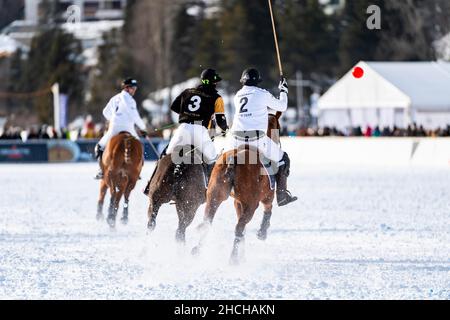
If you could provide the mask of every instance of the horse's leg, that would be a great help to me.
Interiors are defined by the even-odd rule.
[[[113,210],[114,214],[113,219],[114,217],[114,224],[115,226],[115,222],[119,208],[120,201],[123,195],[124,191],[122,188],[116,193],[116,196],[114,202],[114,206]]]
[[[186,212],[184,207],[183,209],[183,204],[179,205],[178,201],[176,204],[176,208],[179,221],[178,222],[178,227],[176,231],[176,241],[180,243],[185,243],[185,228],[186,230],[185,221]]]
[[[128,222],[128,218],[129,212],[128,207],[129,209],[129,197],[131,190],[129,192],[128,188],[124,194],[124,202],[122,216],[121,220],[122,224],[126,225]]]
[[[150,196],[150,201],[148,211],[148,222],[147,227],[149,231],[153,231],[155,229],[156,225],[156,219],[160,208],[162,204],[161,202],[151,197]]]
[[[100,193],[97,206],[97,212],[96,219],[99,220],[103,219],[103,208],[104,200],[108,187],[105,181],[103,180],[101,180],[100,187]]]
[[[134,188],[136,183],[136,181],[129,183],[126,188],[124,195],[124,201],[123,212],[121,220],[121,221],[125,226],[128,222],[129,208],[129,197],[131,192]]]
[[[197,229],[200,230],[201,234],[199,242],[197,246],[192,249],[192,254],[199,254],[200,249],[203,245],[213,220],[218,209],[221,203],[225,201],[229,196],[231,191],[232,185],[232,181],[227,176],[227,165],[216,165],[214,168],[208,185],[208,189],[206,199],[206,203],[204,215],[204,219],[203,223],[199,225]]]
[[[212,224],[213,220],[218,209],[222,202],[223,202],[228,198],[231,191],[231,183],[227,181],[223,180],[221,181],[226,181],[221,184],[216,185],[208,187],[207,198],[204,215],[204,220],[203,224],[198,227],[201,227],[206,224]]]
[[[239,264],[240,260],[240,255],[242,258],[244,254],[243,251],[243,247],[245,239],[244,234],[245,228],[248,223],[252,218],[256,209],[257,209],[258,205],[245,204],[241,201],[235,200],[235,206],[238,218],[238,222],[235,229],[235,239],[234,239],[232,252],[230,258],[230,264],[235,265]]]
[[[224,193],[224,190],[217,190],[218,192],[212,191],[214,192],[208,192],[207,197],[207,201],[205,209],[204,220],[197,228],[200,232],[200,239],[198,245],[192,249],[192,254],[196,255],[200,253],[200,250],[203,245],[210,228],[213,220],[218,209],[221,203],[228,198],[231,187],[223,186],[229,191]]]
[[[179,219],[178,230],[177,228],[176,235],[176,239],[178,242],[185,243],[185,235],[186,229],[192,222],[195,216],[195,214],[198,208],[201,204],[196,204],[194,205],[189,205],[188,207],[182,208],[178,208],[177,206],[177,211]]]
[[[118,212],[120,201],[123,194],[125,190],[125,185],[118,183],[114,184],[113,185],[113,189],[114,189],[111,194],[111,199],[108,217],[107,221],[110,226],[110,227],[114,228],[115,226],[116,217]]]
[[[161,206],[165,203],[169,202],[173,197],[173,188],[172,190],[173,180],[172,176],[173,174],[173,169],[171,159],[171,157],[165,157],[158,161],[158,167],[154,174],[150,184],[148,197],[149,199],[149,205],[147,214],[148,216],[148,222],[147,227],[150,232],[154,230],[156,226],[156,222],[157,216]]]
[[[108,224],[111,228],[115,227],[115,212],[114,207],[115,203],[115,199],[117,196],[117,192],[115,191],[111,191],[111,195],[110,202],[108,210],[107,222]]]
[[[264,212],[263,219],[261,223],[260,228],[257,233],[257,238],[261,240],[266,240],[267,236],[267,230],[269,229],[270,225],[270,220],[271,218],[273,205],[272,204],[273,196],[269,203],[269,200],[265,201],[262,202],[264,206]]]

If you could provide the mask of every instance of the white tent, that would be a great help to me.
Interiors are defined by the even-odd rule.
[[[360,62],[355,66],[364,69],[364,75],[360,78],[354,78],[351,70],[325,93],[318,101],[319,115],[319,126],[333,126],[343,129],[358,126],[391,126],[405,127],[414,122],[429,129],[447,126],[450,122],[450,63],[440,62]]]

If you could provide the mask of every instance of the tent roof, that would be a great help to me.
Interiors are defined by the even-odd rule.
[[[412,108],[419,111],[450,111],[450,63],[442,62],[360,62],[356,65],[360,67],[366,72],[361,79],[354,78],[351,70],[322,96],[319,100],[318,105],[320,109],[376,108]]]

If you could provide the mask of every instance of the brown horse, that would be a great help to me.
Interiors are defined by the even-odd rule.
[[[182,156],[184,164],[182,164],[181,170],[176,178],[174,172],[175,166],[171,155],[166,155],[160,159],[150,182],[148,195],[150,201],[148,211],[148,227],[149,231],[153,231],[156,225],[156,220],[160,207],[164,204],[174,200],[179,220],[178,227],[176,233],[176,240],[181,243],[185,243],[185,235],[186,229],[192,222],[196,212],[200,205],[204,203],[206,199],[206,193],[204,172],[201,162],[201,154],[195,151],[194,146],[183,146],[180,150],[183,150],[186,156]]]
[[[105,174],[101,182],[100,189],[100,193],[97,210],[97,220],[103,219],[103,204],[108,187],[111,193],[111,197],[108,214],[107,221],[111,228],[115,227],[115,223],[120,201],[124,194],[125,200],[122,219],[121,220],[125,225],[128,221],[128,213],[129,197],[131,192],[134,188],[139,177],[143,164],[143,149],[140,141],[127,132],[121,132],[110,140],[106,148],[102,158],[102,169]]]
[[[257,235],[260,240],[265,240],[267,236],[267,231],[270,225],[274,196],[274,192],[270,187],[269,176],[262,174],[263,168],[258,158],[258,151],[247,148],[241,150],[232,150],[225,153],[219,158],[212,172],[208,187],[204,221],[199,227],[204,231],[199,244],[193,249],[192,253],[196,255],[199,251],[205,238],[207,231],[213,220],[218,208],[223,201],[227,200],[230,195],[234,198],[234,204],[237,215],[238,222],[235,228],[235,238],[230,261],[233,265],[239,263],[239,247],[244,241],[244,233],[245,227],[251,220],[260,203],[262,203],[264,208],[264,216]],[[268,132],[268,136],[276,142],[279,142],[279,118],[280,114],[269,116]]]

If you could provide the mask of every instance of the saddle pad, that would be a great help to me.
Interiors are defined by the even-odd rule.
[[[263,159],[260,159],[260,161],[266,173],[266,174],[269,178],[270,189],[273,190],[275,189],[276,181],[275,175],[271,172],[271,161],[270,163],[266,158],[264,162]]]

